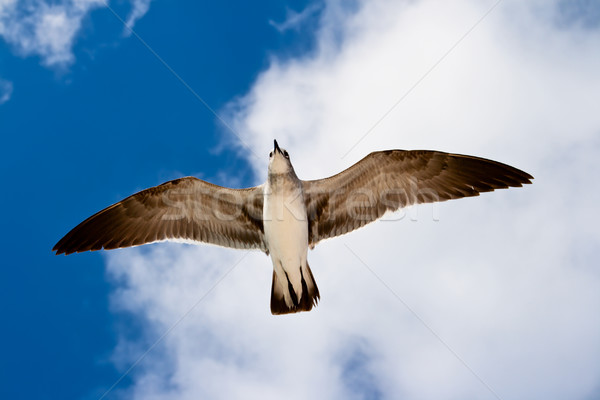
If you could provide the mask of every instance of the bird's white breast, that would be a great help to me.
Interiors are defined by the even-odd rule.
[[[279,187],[266,184],[264,192],[264,204],[263,213],[265,238],[274,264],[282,264],[284,268],[288,266],[297,268],[305,263],[308,244],[308,228],[306,208],[302,194],[301,187]]]

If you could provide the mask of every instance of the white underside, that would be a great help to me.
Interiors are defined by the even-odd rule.
[[[281,287],[286,304],[291,307],[293,303],[288,290],[288,277],[299,300],[302,295],[302,289],[300,268],[306,268],[306,263],[308,247],[308,229],[306,209],[302,196],[298,193],[278,194],[269,193],[269,187],[266,185],[263,211],[265,240],[267,244],[277,278],[277,282]]]

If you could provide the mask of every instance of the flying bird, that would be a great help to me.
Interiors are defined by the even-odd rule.
[[[531,183],[532,175],[508,165],[478,157],[425,150],[392,150],[373,152],[341,173],[324,179],[303,181],[297,177],[288,153],[274,141],[274,149],[269,153],[268,176],[264,184],[252,188],[234,189],[218,186],[194,177],[183,177],[139,192],[98,212],[79,224],[61,239],[52,249],[58,254],[128,247],[162,241],[178,241],[213,244],[238,249],[260,249],[272,258],[273,269],[270,306],[272,314],[285,314],[311,310],[319,302],[320,294],[307,260],[307,251],[322,240],[345,234],[378,219],[387,211],[394,211],[413,204],[429,203],[474,196],[497,189],[520,186]]]

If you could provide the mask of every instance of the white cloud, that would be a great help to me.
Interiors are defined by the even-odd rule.
[[[14,0],[5,0],[0,5],[0,36],[20,54],[24,56],[36,55],[40,56],[44,65],[49,66],[64,66],[74,62],[74,57],[72,51],[76,36],[80,29],[83,18],[93,9],[100,7],[105,3],[101,0],[77,0],[58,2],[34,1],[36,0],[18,2]]]
[[[9,101],[12,95],[13,90],[13,86],[12,82],[1,79],[0,80],[0,106],[8,101]]]
[[[141,18],[148,12],[150,6],[151,0],[131,0],[132,4],[132,9],[129,14],[126,21],[126,25],[129,29],[125,30],[126,34],[130,34],[130,29],[132,29],[135,23]]]
[[[122,341],[115,356],[124,370],[144,348],[185,314],[242,256],[242,260],[133,372],[132,398],[370,398],[494,398],[493,394],[401,302],[409,306],[501,399],[591,399],[600,386],[600,316],[600,275],[595,262],[600,240],[597,187],[600,121],[596,108],[600,101],[600,31],[587,25],[558,23],[558,1],[502,1],[347,157],[342,157],[493,4],[466,0],[450,2],[425,1],[368,1],[349,11],[332,1],[324,6],[316,51],[302,58],[275,62],[260,76],[249,93],[229,109],[235,128],[264,160],[249,159],[262,182],[273,137],[288,149],[300,178],[311,179],[338,172],[373,150],[391,148],[428,148],[478,155],[509,163],[535,175],[534,185],[438,205],[439,223],[431,219],[432,206],[419,207],[417,220],[382,221],[343,237],[321,243],[308,257],[323,298],[313,312],[275,318],[269,314],[271,263],[264,255],[203,246],[164,245],[107,253],[109,274],[120,282],[113,304],[141,318],[148,343]],[[381,284],[352,252],[356,253],[402,301]]]
[[[0,35],[20,56],[29,56],[36,55],[40,57],[44,65],[50,67],[66,67],[74,62],[73,48],[82,26],[83,21],[93,10],[108,5],[106,0],[61,0],[57,1],[41,0],[0,0]],[[126,22],[130,27],[148,11],[150,0],[131,0],[132,8]]]

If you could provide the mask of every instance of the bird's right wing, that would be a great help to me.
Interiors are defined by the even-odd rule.
[[[413,204],[428,203],[478,195],[482,192],[486,192],[501,188],[518,187],[531,182],[532,176],[522,171],[502,163],[477,157],[426,150],[407,151],[401,150],[390,150],[371,153],[353,166],[338,174],[321,180],[303,181],[304,195],[308,215],[309,235],[309,244],[311,248],[321,240],[341,235],[363,226],[379,218],[387,211],[393,211]]]
[[[265,242],[262,217],[263,209],[263,197],[262,186],[245,189],[231,189],[214,185],[193,177],[187,177],[168,182],[139,192],[93,215],[74,228],[57,243],[53,249],[57,254],[126,247],[167,240],[201,242],[242,249],[258,249],[268,252]]]

